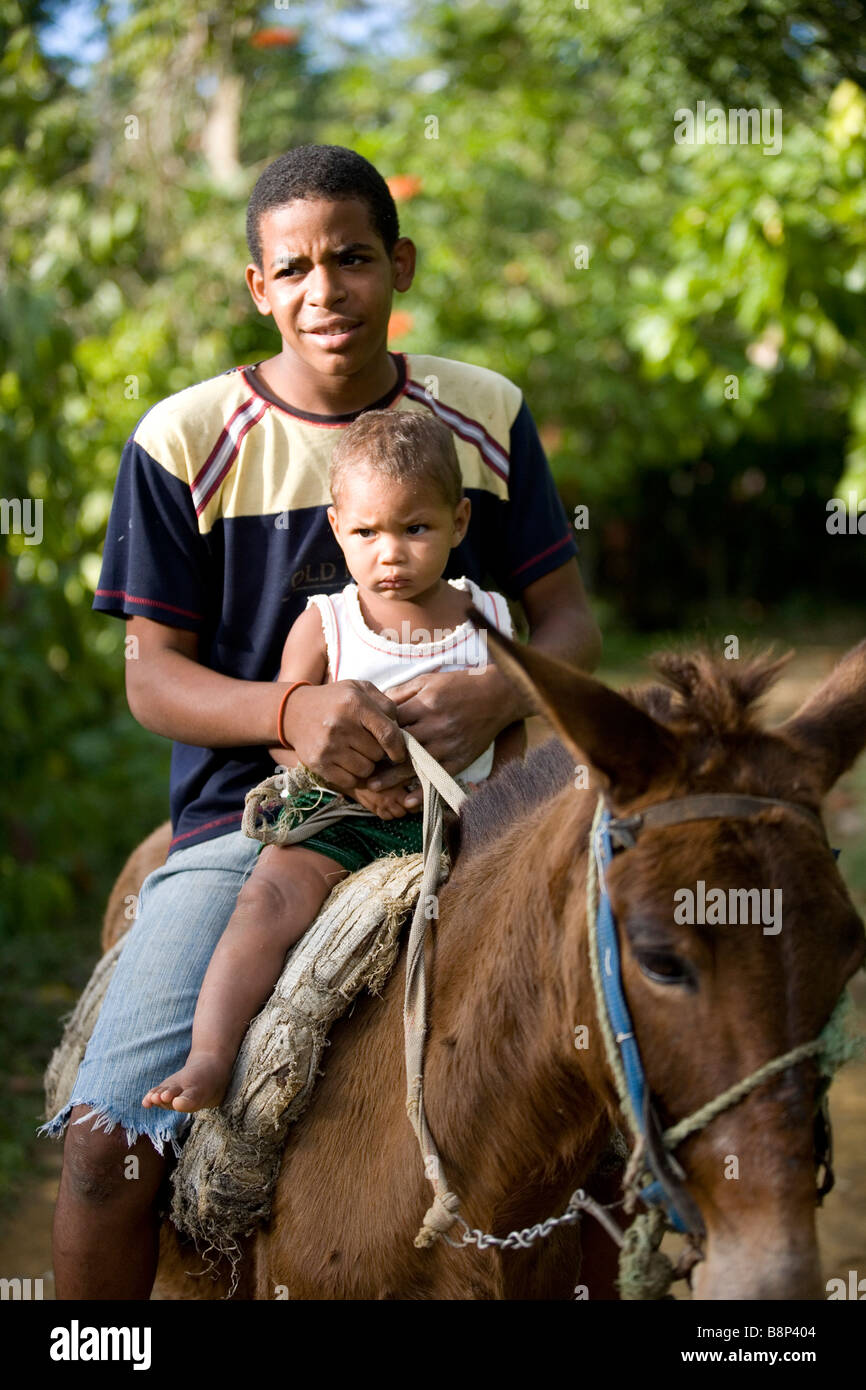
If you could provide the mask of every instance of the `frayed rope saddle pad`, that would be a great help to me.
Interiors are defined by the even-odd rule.
[[[272,1193],[288,1128],[308,1104],[329,1028],[365,984],[372,993],[380,992],[398,956],[400,928],[411,912],[421,886],[423,859],[419,853],[379,859],[338,883],[312,926],[294,949],[267,1006],[251,1025],[239,1055],[230,1089],[220,1109],[200,1113],[195,1121],[174,1175],[173,1222],[200,1245],[231,1256],[237,1239],[269,1216]]]
[[[178,1229],[195,1241],[199,1249],[237,1258],[239,1239],[269,1217],[273,1189],[289,1127],[308,1104],[329,1029],[365,985],[371,993],[380,993],[398,956],[400,929],[411,913],[421,887],[424,859],[420,853],[386,856],[349,875],[335,886],[313,924],[289,954],[270,1001],[252,1022],[240,1051],[229,1090],[221,1107],[196,1114],[173,1176],[172,1220]],[[123,937],[97,964],[48,1067],[45,1080],[48,1116],[55,1114],[68,1099],[123,941]],[[249,792],[247,800],[258,808],[278,795],[288,774],[281,774]],[[253,814],[245,828],[263,841],[275,840],[274,825]],[[290,787],[309,788],[310,776],[300,769],[288,773]],[[442,878],[448,871],[447,855],[440,856]]]

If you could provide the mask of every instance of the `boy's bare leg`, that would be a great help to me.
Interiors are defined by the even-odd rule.
[[[109,1134],[74,1122],[91,1109],[83,1104],[72,1109],[64,1143],[64,1160],[53,1228],[53,1256],[57,1299],[148,1300],[157,1268],[159,1227],[155,1200],[169,1161],[157,1153],[149,1138],[143,1137],[129,1148],[122,1127]],[[138,1160],[134,1178],[130,1178],[127,1160],[132,1154]]]
[[[191,1050],[183,1068],[150,1090],[141,1103],[189,1113],[218,1105],[225,1094],[243,1036],[251,1020],[267,1000],[281,972],[287,952],[313,922],[330,891],[349,872],[337,861],[301,845],[282,846],[270,845],[263,850],[253,872],[239,892],[236,908],[215,950],[203,981],[194,1019]]]

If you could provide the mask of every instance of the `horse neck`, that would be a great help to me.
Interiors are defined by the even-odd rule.
[[[536,1204],[543,1186],[555,1190],[587,1172],[608,1134],[604,1070],[593,1073],[589,1053],[575,1049],[575,1028],[584,1023],[597,1032],[586,938],[585,899],[588,828],[592,813],[590,793],[578,802],[572,787],[520,818],[496,842],[459,861],[441,895],[425,1069],[425,1099],[429,1121],[451,1180],[466,1202],[471,1188],[474,1212],[496,1207],[505,1193],[520,1188]]]

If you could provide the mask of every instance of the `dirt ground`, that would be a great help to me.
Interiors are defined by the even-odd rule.
[[[833,1127],[836,1186],[817,1215],[824,1278],[841,1277],[847,1281],[851,1269],[866,1277],[866,1058],[846,1065],[839,1073],[829,1096]],[[34,1146],[33,1175],[22,1195],[18,1208],[0,1231],[0,1276],[44,1279],[44,1298],[54,1298],[50,1240],[51,1222],[60,1169],[60,1144],[42,1141]],[[765,704],[770,724],[792,712],[831,668],[842,653],[836,648],[814,647],[799,653]],[[852,984],[858,1029],[866,1031],[866,976],[861,972]],[[532,743],[547,735],[544,727],[533,720]],[[832,797],[828,803],[828,820],[832,831],[834,811]]]

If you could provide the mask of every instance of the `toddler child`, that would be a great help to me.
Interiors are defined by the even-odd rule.
[[[333,451],[329,478],[332,502],[327,515],[354,581],[336,595],[314,595],[287,635],[278,680],[296,684],[321,684],[336,680],[368,681],[382,692],[423,672],[457,670],[483,665],[484,637],[465,616],[471,602],[501,631],[513,636],[508,604],[500,594],[483,591],[469,578],[444,580],[442,576],[451,552],[465,536],[470,514],[451,431],[427,411],[364,411],[345,430]],[[227,1088],[240,1044],[251,1019],[266,1002],[283,968],[286,953],[311,925],[336,881],[388,852],[420,852],[423,815],[405,813],[405,787],[376,792],[358,787],[353,795],[373,816],[345,818],[295,845],[264,845],[205,974],[194,1018],[191,1049],[183,1068],[145,1094],[142,1104],[187,1112],[220,1105]],[[469,787],[484,780],[504,761],[523,752],[523,724],[509,726],[457,779]],[[293,794],[282,813],[296,822],[334,794],[327,791]],[[274,757],[291,763],[292,755],[273,748]]]

